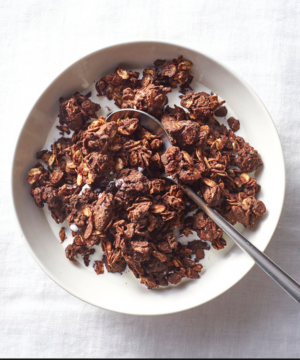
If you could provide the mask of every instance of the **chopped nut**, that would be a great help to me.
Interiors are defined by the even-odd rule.
[[[97,274],[97,275],[105,273],[104,272],[104,266],[102,261],[95,261],[93,266],[95,271]]]
[[[184,61],[180,63],[179,62],[178,69],[181,70],[189,70],[193,65],[194,64],[190,61]]]
[[[60,239],[61,239],[61,243],[63,243],[67,238],[65,232],[65,227],[62,227],[59,233]]]
[[[150,209],[151,212],[154,213],[163,213],[165,210],[166,208],[167,207],[161,204],[156,204],[158,205],[152,205]]]
[[[240,175],[240,179],[243,184],[245,184],[249,182],[251,178],[250,177],[248,174],[244,173],[243,173]]]
[[[117,74],[123,79],[125,80],[129,78],[129,75],[125,69],[119,67],[119,68],[116,69]]]
[[[31,184],[35,183],[38,179],[40,174],[42,173],[40,169],[36,168],[33,168],[28,172],[27,177],[27,181],[30,185]]]
[[[121,158],[117,158],[115,162],[115,170],[118,171],[124,168],[125,166],[124,160]]]

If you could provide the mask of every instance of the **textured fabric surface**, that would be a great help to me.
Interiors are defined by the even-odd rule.
[[[73,62],[91,52],[108,45],[132,40],[147,39],[173,41],[194,47],[220,59],[234,69],[253,87],[268,109],[276,125],[282,142],[286,165],[286,197],[281,220],[266,253],[300,282],[300,220],[300,143],[299,139],[300,67],[300,1],[249,1],[233,0],[229,1],[128,0],[78,1],[0,0],[0,11],[1,147],[0,208],[1,230],[0,255],[0,357],[156,357],[229,357],[233,358],[264,357],[284,358],[300,356],[300,307],[256,266],[234,287],[213,301],[192,310],[177,314],[158,317],[127,316],[95,308],[70,295],[48,278],[29,255],[14,219],[10,191],[10,170],[13,151],[19,131],[29,111],[40,94],[57,75]]]

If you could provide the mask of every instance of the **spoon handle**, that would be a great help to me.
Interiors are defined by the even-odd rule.
[[[207,206],[205,202],[190,188],[186,186],[182,187],[178,184],[187,195],[200,207],[202,211],[212,219],[227,235],[233,239],[235,243],[255,261],[259,267],[263,270],[295,300],[300,304],[300,285],[263,253],[252,244],[238,231],[217,212],[211,208]]]

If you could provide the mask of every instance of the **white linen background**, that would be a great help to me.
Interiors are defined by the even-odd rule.
[[[68,294],[45,275],[28,253],[14,218],[10,190],[10,172],[12,155],[19,131],[28,113],[41,93],[55,77],[76,60],[102,47],[120,42],[149,39],[170,41],[193,47],[220,59],[238,73],[252,86],[269,110],[278,130],[284,151],[287,183],[285,204],[278,228],[265,253],[300,282],[300,223],[299,219],[300,201],[300,143],[299,139],[300,89],[300,1],[191,1],[165,0],[77,1],[0,0],[0,11],[1,145],[0,210],[1,227],[0,258],[0,357],[97,357],[154,358],[177,357],[189,358],[202,357],[228,357],[232,358],[267,357],[283,358],[300,356],[300,307],[256,266],[234,287],[214,300],[197,308],[177,314],[155,317],[143,317],[124,315],[96,308]]]

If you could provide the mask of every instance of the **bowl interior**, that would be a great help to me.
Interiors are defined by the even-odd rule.
[[[150,66],[157,58],[172,59],[181,55],[194,63],[193,72],[194,78],[218,94],[225,100],[241,121],[241,127],[247,135],[245,140],[258,150],[264,163],[263,168],[256,174],[262,189],[258,196],[266,205],[268,212],[254,229],[244,231],[244,235],[261,250],[265,249],[270,240],[277,225],[283,204],[285,185],[285,174],[283,157],[279,137],[270,116],[261,101],[249,86],[228,68],[208,57],[194,50],[171,44],[155,42],[138,42],[113,46],[100,50],[78,61],[56,78],[40,97],[29,115],[21,132],[14,156],[12,185],[14,202],[17,216],[31,254],[46,273],[58,284],[72,294],[94,305],[111,310],[131,314],[150,315],[172,313],[188,309],[207,302],[227,290],[242,278],[255,263],[235,245],[205,272],[200,280],[186,282],[178,286],[160,290],[151,291],[119,274],[107,274],[100,276],[86,270],[80,265],[69,262],[66,258],[62,247],[55,237],[42,210],[36,207],[29,193],[29,187],[26,181],[27,172],[33,164],[35,153],[42,148],[53,123],[58,113],[58,101],[60,96],[68,96],[77,91],[83,91],[101,77],[113,71],[118,66],[132,69]]]

